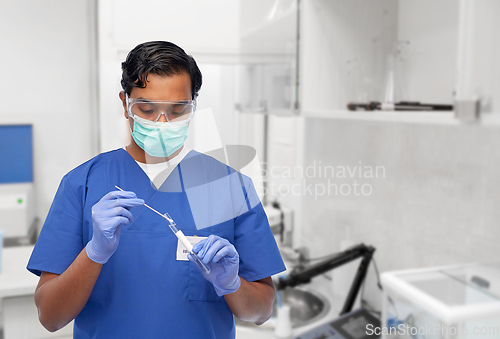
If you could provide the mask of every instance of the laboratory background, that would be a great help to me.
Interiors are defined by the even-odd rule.
[[[237,338],[500,338],[500,69],[500,0],[186,0],[182,1],[124,0],[2,0],[0,14],[0,64],[2,69],[0,123],[0,233],[3,237],[0,278],[0,325],[2,338],[72,338],[72,324],[52,334],[39,325],[32,295],[39,279],[26,270],[27,261],[62,177],[73,168],[100,153],[128,145],[130,132],[119,97],[122,62],[133,47],[144,41],[163,40],[174,42],[195,58],[204,76],[196,113],[190,128],[187,145],[206,153],[222,149],[229,166],[237,155],[242,172],[253,178],[287,268],[286,274],[273,277],[279,293],[272,318],[261,327],[236,320]]]

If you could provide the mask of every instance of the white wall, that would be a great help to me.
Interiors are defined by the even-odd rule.
[[[200,90],[200,95],[197,100],[197,109],[200,110],[207,108],[211,108],[220,138],[222,144],[227,145],[236,144],[238,140],[237,121],[237,113],[235,109],[234,99],[235,95],[235,66],[231,64],[216,64],[200,63],[199,66],[203,76],[203,81],[202,90]],[[202,126],[196,126],[199,130],[192,130],[189,134],[203,133]],[[198,144],[204,141],[200,140]]]
[[[73,168],[97,153],[97,139],[96,126],[92,124],[95,119],[95,81],[92,59],[94,48],[92,44],[92,1],[78,0],[73,1],[55,0],[38,1],[34,0],[8,0],[2,2],[0,13],[0,44],[1,48],[0,59],[3,80],[0,85],[3,101],[0,111],[0,124],[33,123],[34,165],[34,175],[37,203],[37,215],[43,222],[62,176]]]

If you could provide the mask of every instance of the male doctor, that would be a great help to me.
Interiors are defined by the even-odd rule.
[[[122,64],[122,91],[119,95],[131,129],[131,143],[124,148],[100,154],[74,169],[63,177],[27,267],[31,272],[41,276],[34,296],[40,321],[49,331],[56,331],[74,320],[74,338],[235,338],[234,315],[243,320],[261,324],[270,318],[275,295],[275,290],[270,276],[285,269],[263,209],[250,179],[210,157],[183,147],[190,120],[195,117],[196,98],[201,87],[202,77],[194,59],[173,43],[161,41],[142,43],[133,49]],[[144,203],[159,211],[168,212],[186,236],[199,240],[193,250],[210,268],[209,274],[200,271],[189,256],[182,258],[182,248],[164,219],[146,208]],[[159,183],[154,180],[159,172],[166,179]],[[118,191],[115,186],[121,187],[126,191]]]

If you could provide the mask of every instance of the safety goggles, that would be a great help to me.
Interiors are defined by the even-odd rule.
[[[126,101],[128,114],[132,116],[137,116],[144,119],[157,122],[162,114],[163,114],[168,122],[174,123],[175,122],[188,122],[193,118],[196,107],[196,100],[174,101],[159,101],[135,98],[131,98],[126,94]]]

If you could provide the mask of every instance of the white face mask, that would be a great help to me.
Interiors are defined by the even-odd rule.
[[[154,157],[169,157],[183,145],[187,137],[188,126],[188,122],[180,124],[165,122],[156,122],[144,119],[135,115],[133,116],[134,122],[133,130],[131,134],[134,140],[145,152]]]

